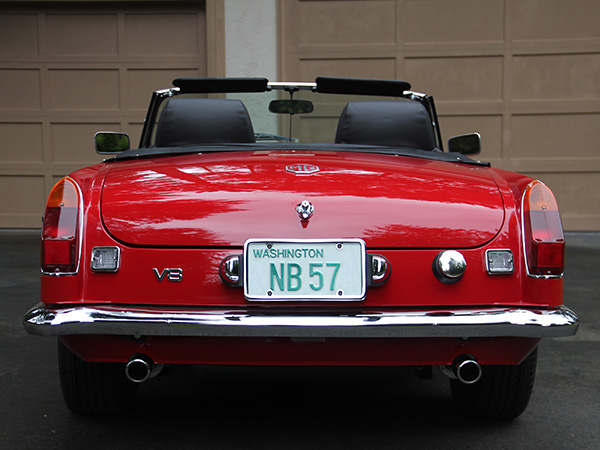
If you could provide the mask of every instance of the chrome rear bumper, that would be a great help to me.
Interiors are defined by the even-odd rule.
[[[544,309],[493,307],[488,308],[385,311],[368,310],[362,311],[313,310],[237,309],[212,309],[129,307],[111,305],[99,306],[82,306],[62,308],[48,308],[40,303],[26,314],[23,320],[25,330],[31,334],[45,336],[88,334],[99,334],[143,336],[275,337],[396,338],[457,337],[461,338],[482,337],[521,337],[540,338],[569,336],[575,334],[579,325],[579,320],[575,313],[565,307],[550,310]]]

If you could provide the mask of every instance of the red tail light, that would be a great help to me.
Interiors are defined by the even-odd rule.
[[[523,215],[525,248],[528,272],[531,276],[561,276],[564,269],[564,256],[565,240],[558,205],[550,189],[540,181],[533,181],[526,189],[523,199]]]
[[[65,177],[54,186],[49,196],[45,212],[42,234],[42,271],[46,273],[73,273],[77,271],[79,259],[80,207],[81,200],[77,184],[70,177]]]

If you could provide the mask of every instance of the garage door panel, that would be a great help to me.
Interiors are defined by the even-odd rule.
[[[573,54],[518,56],[514,57],[512,78],[513,80],[512,99],[596,99],[600,98],[600,53],[596,54]]]
[[[52,162],[59,163],[79,163],[82,165],[92,164],[101,161],[101,157],[95,153],[94,140],[94,134],[99,131],[122,131],[120,123],[96,123],[52,123],[51,126]]]
[[[162,55],[175,56],[198,55],[200,42],[200,28],[197,14],[126,14],[126,21],[126,50],[128,55]]]
[[[411,43],[440,42],[444,43],[453,42],[460,42],[503,41],[503,19],[504,0],[455,0],[450,2],[446,0],[410,0],[405,2],[403,22],[404,26],[403,35],[405,42]]]
[[[394,58],[325,58],[321,59],[300,59],[298,66],[298,79],[305,81],[309,81],[313,80],[318,76],[329,76],[352,77],[363,78],[368,77],[394,79],[396,72],[396,59]]]
[[[43,162],[43,127],[42,123],[12,123],[0,123],[0,142],[2,142],[2,151],[0,151],[0,163],[20,163]]]
[[[0,69],[0,86],[4,87],[2,94],[2,100],[0,103],[0,110],[42,110],[41,84],[40,71],[36,69]]]
[[[74,69],[53,69],[48,71],[50,94],[50,107],[54,110],[118,110],[120,105],[119,90],[119,71],[106,69],[95,70],[91,69],[84,69],[80,70]]]
[[[516,157],[532,157],[541,159],[557,157],[588,157],[592,158],[598,156],[597,146],[600,141],[600,114],[541,114],[539,115],[518,115],[512,117],[512,148],[511,153]]]
[[[501,100],[503,96],[503,80],[502,75],[503,61],[502,57],[459,57],[457,58],[412,58],[406,60],[407,79],[412,82],[414,89],[432,94],[440,101],[488,101]]]
[[[591,6],[591,0],[529,0],[525,1],[515,1],[511,2],[512,9],[511,20],[515,39],[524,40],[566,39],[598,37],[598,15]]]
[[[396,4],[395,0],[387,1],[360,1],[353,0],[347,1],[320,2],[316,1],[300,1],[296,16],[297,26],[297,37],[299,45],[326,45],[373,44],[392,43],[396,41]],[[374,28],[373,23],[378,23]]]
[[[47,40],[47,54],[55,55],[83,56],[87,57],[95,55],[99,56],[118,55],[117,26],[117,14],[48,14],[46,18]]]
[[[38,50],[37,15],[33,14],[0,14],[0,57],[7,55],[17,57],[28,55],[38,55]]]

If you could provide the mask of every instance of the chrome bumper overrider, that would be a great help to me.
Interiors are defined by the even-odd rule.
[[[277,337],[388,338],[419,337],[526,337],[537,338],[569,336],[575,334],[579,325],[579,319],[570,309],[563,307],[549,310],[543,309],[507,308],[497,307],[470,309],[382,311],[348,311],[342,312],[331,310],[308,311],[239,309],[189,309],[105,306],[83,306],[63,308],[47,308],[41,303],[25,314],[23,321],[26,331],[31,334],[47,336],[87,334],[98,334],[146,336]]]

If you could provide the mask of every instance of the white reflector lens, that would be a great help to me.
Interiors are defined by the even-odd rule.
[[[92,256],[91,267],[93,271],[108,272],[115,272],[119,269],[120,253],[120,247],[95,247],[92,251]]]
[[[489,274],[510,274],[514,272],[514,264],[513,255],[511,250],[488,250],[486,253],[486,264],[487,270]]]

